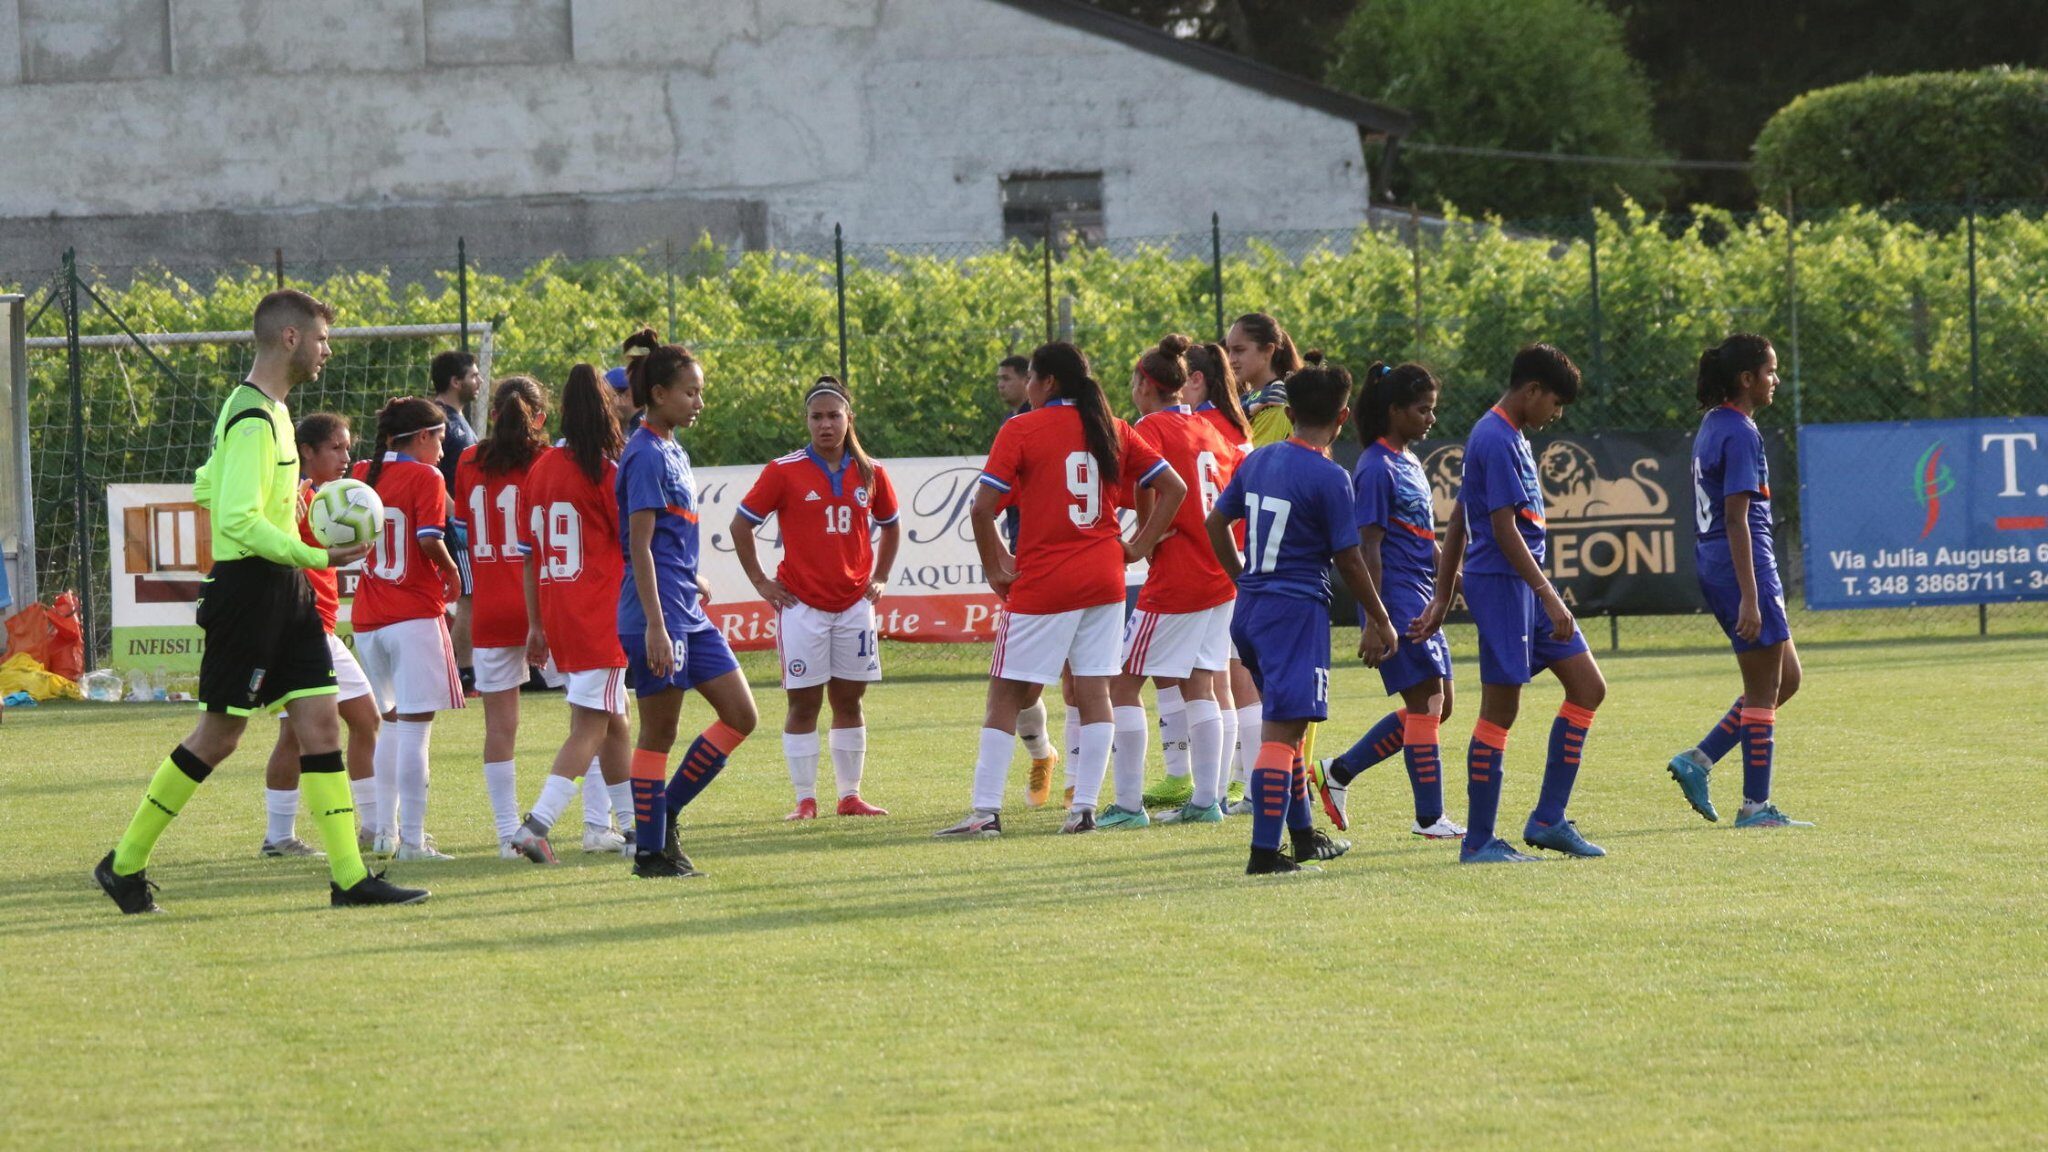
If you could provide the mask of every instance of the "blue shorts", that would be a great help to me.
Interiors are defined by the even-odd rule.
[[[444,541],[458,570],[460,591],[463,596],[473,595],[473,571],[466,527],[449,520]]]
[[[1765,648],[1790,640],[1790,633],[1781,583],[1774,569],[1764,569],[1757,572],[1758,607],[1762,625],[1755,641],[1746,641],[1740,638],[1736,630],[1741,599],[1740,589],[1730,574],[1726,582],[1701,576],[1700,587],[1706,605],[1730,640],[1733,650],[1738,653]]]
[[[1378,667],[1387,694],[1394,695],[1434,678],[1450,681],[1452,672],[1447,640],[1440,630],[1420,643],[1412,642],[1405,637],[1407,626],[1426,608],[1427,600],[1418,590],[1388,589],[1383,591],[1385,605],[1396,632],[1402,639],[1395,653]],[[1367,618],[1362,606],[1357,614],[1361,628],[1367,626]]]
[[[637,697],[645,698],[670,689],[686,690],[735,670],[740,666],[728,643],[715,627],[679,635],[670,635],[675,649],[675,665],[667,677],[655,677],[647,662],[644,635],[620,635],[620,642],[627,658],[627,682],[633,687]]]
[[[1323,605],[1301,598],[1240,592],[1229,629],[1239,657],[1262,696],[1264,718],[1279,721],[1321,721],[1327,719],[1327,691],[1330,663],[1329,617]]]
[[[1479,637],[1481,682],[1485,684],[1526,685],[1539,671],[1590,649],[1576,624],[1568,640],[1553,640],[1549,618],[1540,607],[1535,592],[1518,575],[1466,574],[1463,578],[1463,593]]]

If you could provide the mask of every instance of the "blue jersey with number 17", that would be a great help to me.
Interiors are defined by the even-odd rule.
[[[1335,554],[1358,544],[1350,480],[1344,468],[1304,442],[1291,438],[1257,449],[1245,458],[1214,507],[1228,518],[1246,521],[1245,560],[1237,585],[1241,592],[1295,597],[1328,604],[1331,593],[1328,570]]]

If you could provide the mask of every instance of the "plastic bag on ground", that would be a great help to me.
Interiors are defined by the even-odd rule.
[[[31,604],[6,620],[8,656],[24,654],[33,658],[41,669],[70,681],[77,681],[84,673],[84,646],[76,596],[69,591],[59,595],[51,605]]]
[[[25,653],[16,653],[0,663],[0,698],[24,691],[36,702],[57,698],[82,699],[83,695],[79,683],[48,671],[33,657]]]

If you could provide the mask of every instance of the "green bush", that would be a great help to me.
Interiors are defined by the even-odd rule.
[[[1781,110],[1764,126],[1755,143],[1755,178],[1764,200],[1781,203],[1788,194],[1804,207],[1956,201],[1973,192],[1982,200],[2028,199],[2048,196],[2048,71],[1997,68],[1967,73],[1933,73],[1868,79],[1802,94]]]

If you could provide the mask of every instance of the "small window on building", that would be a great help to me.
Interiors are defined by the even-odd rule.
[[[1062,251],[1071,243],[1098,244],[1105,239],[1101,172],[1074,172],[1066,173],[1016,173],[1001,179],[1001,200],[1005,238],[1034,244],[1042,241],[1050,230],[1056,251]]]

